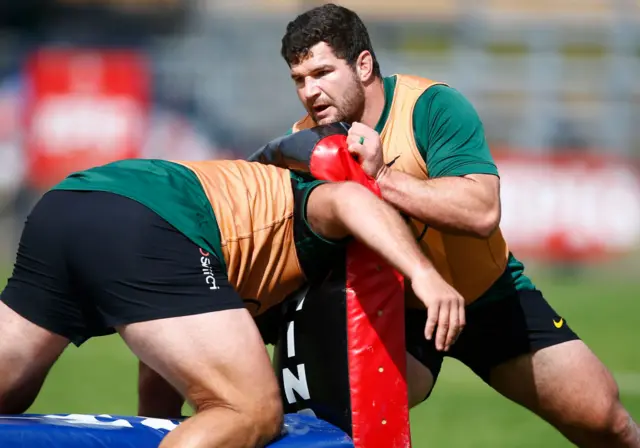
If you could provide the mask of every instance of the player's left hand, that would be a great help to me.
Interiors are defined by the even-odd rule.
[[[347,142],[349,151],[361,165],[363,169],[367,174],[376,179],[384,164],[383,159],[382,143],[379,134],[373,129],[359,122],[354,122],[348,131]]]

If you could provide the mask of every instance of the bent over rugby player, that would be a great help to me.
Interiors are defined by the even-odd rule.
[[[416,296],[424,299],[426,306],[437,300],[464,312],[462,297],[440,277],[420,250],[399,214],[359,183],[330,183],[301,178],[289,170],[242,161],[216,161],[181,163],[157,160],[124,160],[71,175],[42,197],[28,218],[23,231],[13,274],[2,294],[0,306],[0,413],[23,413],[34,400],[51,366],[71,341],[78,346],[91,337],[117,332],[137,357],[166,380],[195,407],[195,414],[166,436],[161,447],[262,447],[279,434],[283,416],[277,382],[262,340],[252,317],[269,309],[308,280],[324,275],[332,257],[338,256],[351,234],[375,250],[410,280]]]

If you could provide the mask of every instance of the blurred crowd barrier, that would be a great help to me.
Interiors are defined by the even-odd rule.
[[[158,157],[172,159],[244,158],[265,142],[285,132],[302,112],[279,50],[286,23],[299,12],[324,2],[303,0],[0,0],[0,213],[2,261],[10,264],[25,214],[45,189],[72,171],[125,157]],[[463,92],[478,109],[502,174],[503,227],[512,247],[526,258],[568,262],[597,261],[636,251],[640,243],[640,82],[640,0],[348,0],[338,3],[356,10],[367,23],[384,74],[410,73],[444,81]]]

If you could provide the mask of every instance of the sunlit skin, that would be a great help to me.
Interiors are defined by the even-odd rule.
[[[373,71],[373,60],[371,54],[367,51],[362,52],[353,66],[349,65],[346,60],[338,58],[326,43],[320,42],[311,48],[307,56],[297,63],[291,66],[291,77],[294,82],[299,99],[316,123],[321,125],[341,121],[350,122],[362,122],[374,128],[384,108],[384,90],[381,79],[375,77]]]

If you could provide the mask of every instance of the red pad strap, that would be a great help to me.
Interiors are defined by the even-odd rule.
[[[411,446],[406,375],[406,351],[404,325],[404,278],[379,256],[362,243],[355,241],[349,245],[347,253],[347,335],[349,375],[351,394],[352,426],[352,436],[355,448],[387,447],[392,448],[406,448]],[[380,197],[380,190],[375,180],[366,174],[347,150],[346,135],[333,135],[322,139],[316,146],[310,159],[310,172],[315,178],[332,181],[355,181],[365,186]]]

